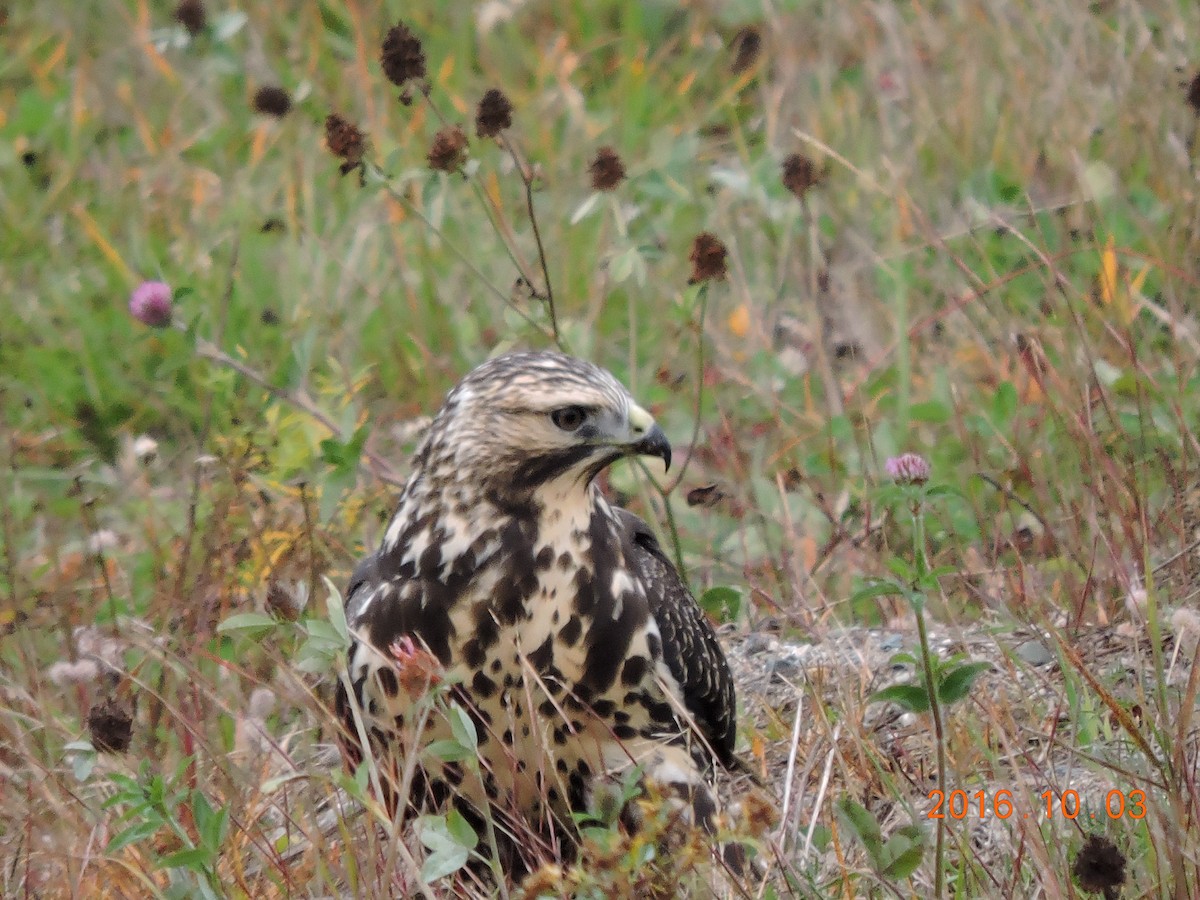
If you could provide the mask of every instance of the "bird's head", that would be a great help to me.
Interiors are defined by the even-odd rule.
[[[418,466],[438,472],[454,471],[509,497],[530,496],[552,483],[565,490],[577,485],[584,490],[599,472],[619,458],[638,455],[658,457],[669,467],[672,450],[661,428],[608,371],[582,360],[552,352],[524,352],[501,355],[475,368],[451,391],[433,423],[418,457]]]

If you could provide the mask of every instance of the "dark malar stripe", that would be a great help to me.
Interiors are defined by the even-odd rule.
[[[513,491],[519,493],[523,491],[531,492],[574,467],[601,448],[588,445],[579,445],[544,454],[530,458],[517,467],[513,475],[511,485]]]

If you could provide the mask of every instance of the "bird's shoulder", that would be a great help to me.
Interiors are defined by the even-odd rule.
[[[643,584],[650,613],[660,633],[664,661],[681,689],[686,707],[721,762],[729,766],[733,762],[736,737],[736,699],[732,674],[713,628],[647,523],[626,509],[614,508],[627,546],[626,554],[629,568]]]

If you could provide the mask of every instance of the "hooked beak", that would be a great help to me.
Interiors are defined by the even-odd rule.
[[[671,460],[671,447],[664,432],[654,421],[653,417],[638,405],[630,408],[629,421],[635,439],[629,446],[629,452],[634,455],[652,456],[660,458],[664,463],[665,469],[669,471]]]

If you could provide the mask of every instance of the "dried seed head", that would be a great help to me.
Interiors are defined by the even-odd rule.
[[[1198,73],[1185,85],[1186,89],[1185,99],[1188,104],[1196,115],[1200,117],[1200,72],[1196,72]]]
[[[196,37],[206,29],[207,23],[207,17],[205,7],[201,0],[181,0],[174,12],[174,17],[192,37]]]
[[[427,156],[429,166],[435,170],[450,172],[458,171],[462,167],[466,156],[465,152],[468,140],[466,134],[459,125],[443,127],[436,133]]]
[[[385,75],[394,85],[403,87],[407,81],[423,79],[426,74],[426,59],[421,41],[404,22],[399,22],[388,31],[381,48],[380,62]]]
[[[734,74],[740,74],[753,67],[760,54],[762,46],[762,40],[761,33],[757,27],[749,26],[740,30],[734,37],[731,43],[731,47],[734,57],[731,67]]]
[[[742,801],[742,817],[750,834],[757,838],[761,838],[767,831],[776,827],[779,821],[779,811],[763,793],[756,791],[750,791]]]
[[[360,129],[337,113],[332,113],[327,118],[325,124],[326,142],[329,149],[334,155],[344,160],[347,166],[357,166],[361,161],[366,149],[366,137]],[[343,170],[347,170],[344,165]]]
[[[1105,892],[1106,896],[1117,896],[1116,890],[1125,882],[1125,857],[1110,839],[1096,834],[1088,835],[1072,867],[1072,873],[1083,890],[1091,892]]]
[[[785,187],[799,199],[803,199],[807,192],[813,187],[818,184],[820,179],[813,161],[800,153],[794,153],[785,158],[782,164],[782,181]]]
[[[101,703],[93,705],[88,714],[87,720],[91,741],[97,751],[109,753],[124,753],[131,743],[132,731],[132,714],[128,707],[113,697]]]
[[[280,87],[274,86],[262,86],[256,92],[253,99],[253,108],[259,113],[276,117],[283,117],[291,110],[292,106],[291,98],[287,91]]]
[[[930,464],[924,457],[914,453],[906,453],[896,457],[890,457],[885,462],[885,471],[890,478],[899,483],[923,484],[929,479],[931,472]]]
[[[712,483],[691,489],[686,493],[686,502],[689,507],[715,507],[727,496],[716,483]]]
[[[420,696],[432,686],[440,684],[444,677],[444,670],[438,658],[423,647],[417,646],[410,636],[405,635],[390,645],[388,649],[397,677],[398,683],[412,696]]]
[[[694,239],[689,259],[693,267],[688,284],[695,284],[715,280],[724,280],[727,275],[726,261],[727,249],[724,243],[714,235],[708,232],[702,232]]]
[[[528,875],[522,883],[523,896],[531,898],[547,895],[564,895],[564,873],[561,866],[554,864],[545,864],[538,870]]]
[[[589,166],[589,172],[593,189],[597,191],[612,191],[626,178],[626,169],[618,153],[610,146],[601,146]]]
[[[478,136],[482,138],[495,137],[502,131],[511,127],[513,107],[506,95],[499,89],[491,88],[484,94],[478,105],[475,123]]]
[[[297,621],[307,601],[307,585],[295,584],[290,585],[273,578],[268,585],[265,600],[265,606],[268,611],[284,621]]]

